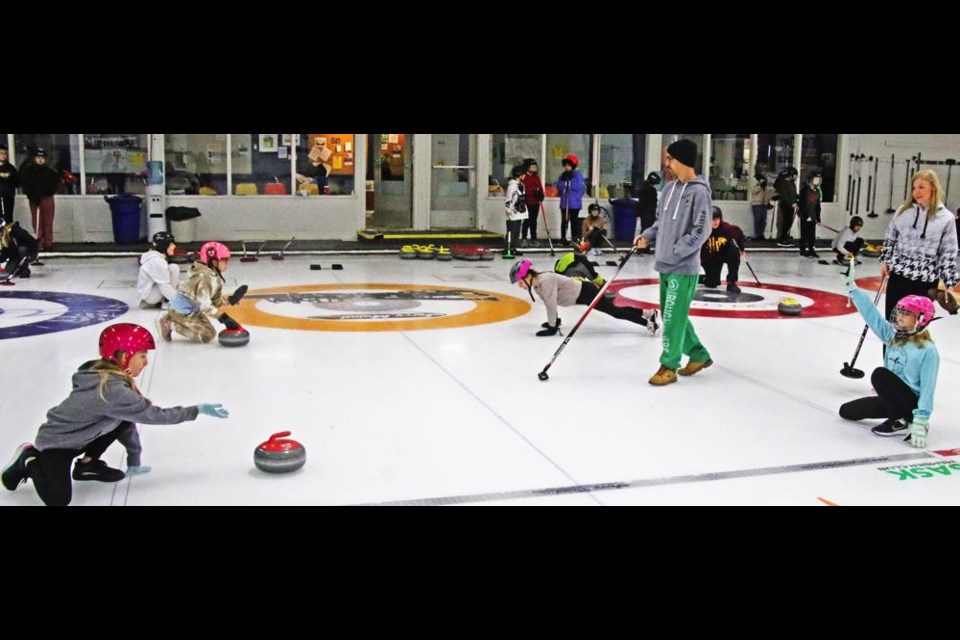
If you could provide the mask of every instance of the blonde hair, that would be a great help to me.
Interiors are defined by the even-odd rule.
[[[7,248],[10,244],[10,238],[13,227],[13,222],[3,225],[2,226],[2,233],[0,233],[0,247]]]
[[[933,340],[928,329],[924,329],[923,331],[899,338],[895,337],[892,341],[892,345],[897,346],[902,346],[908,342],[912,341],[916,343],[917,347],[921,349],[925,347],[927,342],[933,343]]]
[[[100,378],[97,390],[99,398],[105,402],[105,387],[110,376],[118,376],[124,379],[131,388],[138,393],[140,393],[133,378],[116,363],[110,360],[100,359],[91,368],[91,370],[99,372]],[[124,353],[118,350],[117,354]]]
[[[932,187],[931,203],[927,215],[928,219],[932,219],[938,210],[943,204],[943,200],[942,196],[943,190],[937,174],[933,170],[923,169],[913,174],[910,183],[911,187],[910,192],[897,213],[897,215],[904,212],[914,204],[914,200],[912,194],[912,188],[916,181],[920,179],[926,180],[931,183]]]

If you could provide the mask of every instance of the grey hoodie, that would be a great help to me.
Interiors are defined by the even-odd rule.
[[[90,361],[83,364],[72,377],[73,390],[66,400],[48,411],[46,422],[41,425],[35,440],[37,450],[56,449],[72,449],[81,451],[98,437],[114,430],[124,421],[152,424],[172,424],[195,420],[198,414],[198,406],[163,408],[157,407],[135,390],[120,375],[110,375],[104,389],[105,402],[99,395],[100,372],[90,368],[99,361]]]
[[[711,235],[712,203],[710,187],[701,176],[696,176],[688,182],[672,181],[664,187],[657,209],[657,221],[643,232],[642,236],[650,243],[656,240],[655,259],[655,268],[658,272],[685,275],[699,275],[701,266],[700,249]]]

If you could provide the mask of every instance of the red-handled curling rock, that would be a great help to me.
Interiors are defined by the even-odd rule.
[[[286,473],[298,470],[305,465],[306,457],[305,449],[301,443],[285,437],[292,435],[288,430],[271,435],[269,439],[261,444],[255,449],[254,456],[255,466],[262,471],[270,473]]]
[[[220,344],[227,347],[235,347],[247,345],[251,339],[248,331],[241,327],[240,329],[224,329],[219,332],[218,339]]]
[[[794,316],[799,316],[802,312],[802,306],[799,301],[791,297],[785,297],[780,300],[778,304],[778,311],[781,315]]]

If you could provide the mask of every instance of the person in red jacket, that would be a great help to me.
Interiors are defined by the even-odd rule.
[[[713,205],[712,214],[712,232],[706,243],[701,247],[701,264],[705,271],[702,282],[706,287],[711,288],[717,287],[720,283],[722,267],[725,263],[728,267],[727,290],[738,295],[741,291],[737,284],[741,256],[744,256],[744,236],[742,230],[737,226],[723,221],[721,208]]]
[[[524,194],[528,218],[522,221],[521,239],[520,247],[541,247],[537,241],[537,220],[541,204],[544,199],[544,191],[542,181],[538,174],[538,164],[534,158],[525,158],[522,164],[526,171],[521,180],[524,186]],[[529,231],[529,242],[527,240]]]

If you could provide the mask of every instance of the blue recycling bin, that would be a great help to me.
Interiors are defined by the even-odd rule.
[[[631,198],[621,198],[610,201],[614,212],[614,235],[616,240],[632,240],[635,236],[637,222],[637,218],[639,213],[639,201]]]
[[[134,194],[119,194],[112,196],[104,196],[111,209],[114,240],[116,244],[134,244],[140,241],[141,212],[142,198]]]

